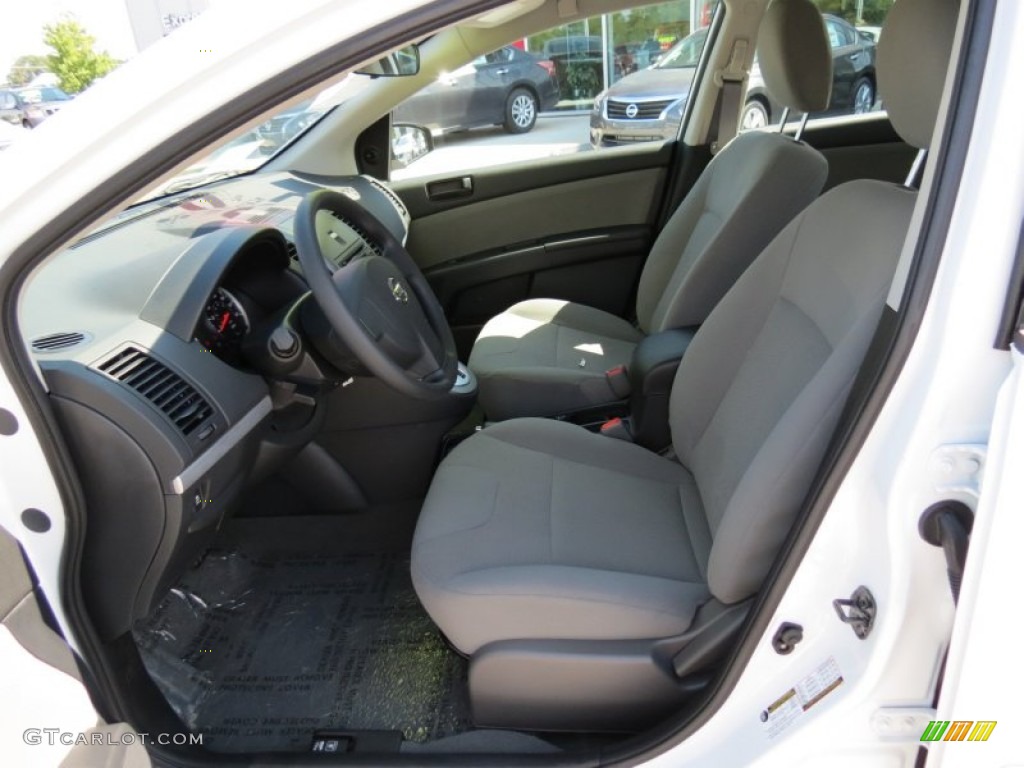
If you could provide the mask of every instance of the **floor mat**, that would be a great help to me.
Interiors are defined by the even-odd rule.
[[[291,521],[278,538],[288,550],[274,550],[274,530],[264,521],[235,527],[133,632],[147,669],[183,721],[195,732],[204,734],[204,747],[219,752],[308,751],[314,730],[400,730],[409,741],[429,741],[471,729],[466,678],[467,662],[450,650],[419,604],[410,582],[408,550],[353,552],[358,541],[346,540],[341,522],[337,531],[323,530],[331,524],[321,517],[304,538],[294,534],[301,521]]]

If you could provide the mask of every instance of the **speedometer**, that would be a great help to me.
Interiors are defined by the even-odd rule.
[[[246,312],[237,298],[224,288],[218,287],[211,296],[204,309],[204,314],[197,337],[201,343],[219,357],[230,362],[237,361],[240,357],[242,342],[250,327]]]

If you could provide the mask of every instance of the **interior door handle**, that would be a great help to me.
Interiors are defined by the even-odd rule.
[[[436,201],[453,198],[469,196],[473,193],[473,180],[471,176],[462,176],[464,177],[453,178],[430,182],[426,185],[426,189],[428,200]]]

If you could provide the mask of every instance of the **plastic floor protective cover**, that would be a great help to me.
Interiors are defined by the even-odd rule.
[[[431,741],[471,729],[465,660],[451,650],[416,599],[410,579],[408,547],[418,507],[367,510],[354,516],[236,519],[226,524],[213,549],[133,632],[147,670],[191,731],[204,734],[204,747],[219,752],[309,751],[315,730],[400,730],[407,741]]]

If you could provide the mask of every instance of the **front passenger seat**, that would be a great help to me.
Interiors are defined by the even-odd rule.
[[[636,298],[637,327],[615,315],[583,305],[551,299],[535,299],[519,303],[489,321],[478,336],[468,361],[479,380],[479,399],[488,418],[497,421],[519,416],[552,416],[618,400],[604,372],[616,366],[629,363],[633,348],[644,336],[673,328],[699,325],[758,254],[791,219],[819,195],[827,175],[827,162],[814,148],[780,133],[750,132],[735,138],[712,160],[659,235],[643,268]],[[829,102],[832,79],[832,57],[822,16],[809,0],[773,0],[762,23],[758,49],[762,72],[772,94],[784,106],[805,112],[822,111]]]
[[[808,493],[883,312],[917,202],[916,190],[871,179],[840,184],[810,205],[770,243],[706,319],[681,362],[671,391],[670,418],[673,458],[554,419],[515,419],[489,426],[458,445],[438,468],[417,523],[411,557],[412,582],[426,610],[455,646],[470,657],[469,685],[476,724],[537,730],[622,728],[651,722],[692,696],[695,670],[707,672],[716,653],[725,653],[752,598],[762,587]],[[936,122],[957,22],[958,0],[899,0],[890,11],[879,48],[877,70],[893,128],[913,147],[928,148]]]

